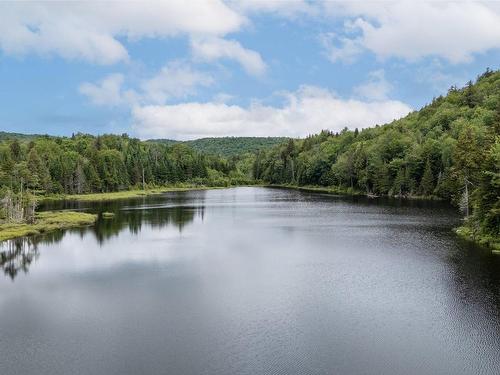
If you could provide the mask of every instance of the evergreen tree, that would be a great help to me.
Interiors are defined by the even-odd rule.
[[[431,195],[434,189],[434,178],[431,166],[429,159],[427,159],[427,160],[424,172],[422,177],[420,186],[420,190],[423,195]]]

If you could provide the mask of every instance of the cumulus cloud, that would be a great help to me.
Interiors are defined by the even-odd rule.
[[[266,66],[259,53],[242,47],[239,42],[232,40],[226,40],[221,38],[213,37],[212,38],[194,39],[192,40],[191,45],[194,56],[199,59],[207,61],[213,61],[222,58],[233,59],[240,63],[247,73],[257,76],[260,76],[264,74],[266,70]]]
[[[129,59],[128,51],[122,43],[123,39],[159,38],[186,35],[194,39],[192,52],[209,61],[223,58],[236,59],[250,74],[261,75],[265,70],[265,65],[258,53],[245,48],[236,41],[224,39],[228,34],[239,31],[250,22],[248,18],[258,13],[266,13],[288,18],[294,21],[301,20],[303,16],[321,18],[348,18],[343,31],[325,43],[326,53],[332,61],[351,62],[364,51],[370,51],[381,58],[396,57],[412,61],[428,56],[437,56],[454,63],[468,62],[477,54],[495,48],[500,48],[500,6],[494,2],[467,1],[455,2],[433,1],[321,1],[313,2],[305,0],[286,1],[230,0],[197,1],[192,6],[184,0],[165,1],[89,2],[0,2],[0,49],[8,55],[25,55],[31,53],[42,55],[56,55],[68,59],[83,60],[98,64],[112,64]]]
[[[282,136],[301,137],[327,128],[337,132],[344,127],[366,127],[387,122],[407,114],[412,109],[401,101],[385,100],[366,101],[340,98],[330,91],[315,87],[305,86],[294,92],[286,93],[286,104],[278,107],[254,103],[247,108],[220,102],[190,102],[172,105],[155,105],[135,106],[132,111],[134,130],[143,138],[159,138],[190,139],[212,136]]]
[[[0,4],[0,47],[6,54],[21,55],[32,53],[44,55],[57,55],[64,58],[85,60],[93,63],[104,64],[111,64],[128,59],[128,52],[118,38],[138,39],[148,37],[167,37],[181,34],[194,35],[213,35],[220,36],[239,30],[241,26],[247,22],[246,18],[230,8],[221,0],[202,1],[196,2],[196,6],[187,6],[184,0],[161,1],[91,2],[45,2],[41,3],[9,2]]]
[[[336,16],[349,17],[352,21],[345,24],[345,35],[336,38],[335,42],[327,46],[327,53],[332,61],[351,61],[364,50],[372,51],[380,58],[398,57],[409,61],[414,61],[427,56],[437,56],[454,63],[462,63],[471,61],[474,55],[495,48],[500,48],[500,14],[499,7],[493,3],[483,2],[402,1],[392,2],[346,2],[324,2],[325,13]]]
[[[195,94],[198,88],[212,85],[215,81],[210,75],[193,69],[187,64],[181,61],[173,61],[164,66],[158,74],[151,78],[144,81],[141,85],[143,92],[143,98],[153,103],[160,104],[165,103],[168,99],[175,98],[183,98]]]
[[[103,79],[96,83],[86,82],[82,83],[79,87],[79,91],[82,95],[87,96],[92,103],[96,105],[109,106],[116,106],[124,104],[131,105],[138,105],[146,103],[151,104],[164,104],[170,99],[186,98],[197,93],[198,88],[209,86],[214,83],[214,79],[209,74],[193,69],[190,65],[180,61],[171,61],[164,66],[157,74],[150,78],[143,79],[140,84],[140,88],[136,90],[125,90],[123,86],[124,82],[124,76],[118,73],[110,74]]]
[[[320,14],[320,8],[314,3],[304,0],[273,1],[251,0],[228,0],[227,4],[240,13],[244,14],[267,13],[286,18],[294,19],[302,15],[314,16]]]
[[[117,106],[123,104],[125,101],[125,97],[122,91],[122,87],[124,80],[123,74],[111,74],[106,77],[97,83],[91,83],[87,82],[83,83],[79,86],[79,92],[83,95],[87,96],[92,103],[96,105],[113,106]]]

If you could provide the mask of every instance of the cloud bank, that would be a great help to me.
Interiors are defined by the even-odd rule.
[[[454,2],[440,1],[390,1],[382,2],[368,1],[360,2],[354,1],[334,2],[324,1],[325,13],[335,17],[349,17],[344,24],[344,33],[339,35],[330,35],[325,44],[328,57],[334,62],[341,61],[350,63],[364,51],[370,51],[382,60],[393,57],[411,61],[415,61],[428,56],[440,57],[454,64],[470,62],[475,54],[482,53],[495,48],[500,48],[500,6],[495,2],[465,1]]]
[[[245,17],[232,10],[221,0],[197,1],[195,6],[190,6],[183,0],[163,1],[87,2],[45,2],[41,3],[23,2],[2,3],[0,11],[0,49],[11,55],[25,55],[31,53],[42,55],[56,55],[64,58],[83,60],[98,64],[112,64],[122,61],[127,61],[129,57],[125,46],[120,42],[119,37],[135,40],[143,38],[158,38],[185,35],[191,36],[202,35],[222,36],[240,29],[247,21]]]
[[[192,68],[190,64],[179,60],[175,60],[166,64],[158,73],[151,77],[142,80],[137,89],[124,90],[124,75],[119,73],[109,74],[97,83],[87,82],[82,83],[78,89],[81,94],[87,97],[92,104],[111,107],[122,105],[141,105],[146,103],[151,104],[163,104],[172,99],[184,99],[196,94],[199,88],[211,86],[214,82],[214,78],[210,75]]]
[[[301,137],[327,129],[338,131],[346,126],[350,128],[374,126],[404,116],[413,109],[401,102],[393,100],[381,100],[367,101],[340,98],[330,91],[310,86],[305,86],[294,92],[286,93],[286,104],[279,107],[254,103],[247,108],[218,102],[190,102],[172,105],[154,105],[136,106],[132,109],[133,127],[140,137],[147,138],[193,139],[202,137],[233,136],[280,136]]]
[[[191,45],[195,58],[208,61],[213,61],[222,58],[233,59],[240,63],[247,73],[256,76],[262,76],[266,70],[266,65],[258,52],[243,48],[239,42],[232,40],[225,40],[221,38],[204,38],[202,39],[196,39],[192,40]]]
[[[269,14],[297,22],[303,19],[321,19],[327,23],[334,19],[346,19],[343,31],[332,34],[324,43],[327,55],[333,61],[351,62],[364,51],[369,51],[382,59],[393,57],[414,61],[427,56],[439,57],[454,63],[470,62],[474,55],[495,48],[500,48],[500,4],[493,2],[471,1],[450,2],[440,1],[320,1],[312,2],[303,0],[289,1],[222,0],[196,1],[195,5],[190,6],[183,0],[164,1],[90,2],[7,2],[0,4],[0,50],[9,55],[24,55],[32,53],[43,55],[54,55],[69,59],[76,59],[98,64],[115,64],[129,59],[128,52],[121,39],[136,40],[143,38],[161,38],[185,35],[192,39],[193,52],[196,56],[212,61],[219,58],[230,58],[240,62],[245,70],[255,75],[261,74],[266,68],[258,52],[247,49],[234,40],[221,39],[229,34],[237,32],[251,23],[251,17],[260,14]]]
[[[368,82],[353,88],[353,98],[342,98],[329,91],[317,87],[305,86],[296,91],[287,93],[286,103],[281,106],[264,105],[256,102],[247,107],[227,104],[221,97],[210,102],[192,99],[200,89],[216,85],[216,77],[193,68],[195,62],[211,63],[221,60],[235,60],[246,73],[256,77],[266,77],[270,68],[259,52],[247,48],[237,40],[237,33],[250,24],[251,17],[261,13],[283,18],[288,22],[301,22],[307,18],[323,21],[327,32],[319,37],[327,57],[334,62],[354,63],[364,52],[370,52],[380,60],[394,58],[413,62],[427,57],[456,64],[469,62],[478,54],[500,47],[500,5],[488,2],[394,1],[322,1],[266,2],[250,0],[223,0],[198,1],[195,6],[187,6],[184,0],[164,1],[34,3],[14,2],[0,4],[0,48],[4,54],[20,56],[34,54],[80,60],[96,64],[114,64],[131,60],[125,42],[147,38],[185,37],[189,44],[191,62],[169,62],[155,75],[142,80],[134,89],[125,89],[125,75],[113,73],[96,83],[83,82],[78,90],[95,105],[115,106],[124,105],[131,109],[134,128],[141,137],[191,138],[222,135],[279,135],[302,136],[327,128],[337,131],[344,127],[365,127],[389,121],[407,113],[412,109],[403,102],[389,99],[390,83],[386,81],[382,70],[372,72]],[[173,105],[173,99],[188,101]],[[343,26],[338,29],[338,19],[344,20]],[[329,24],[334,31],[328,33]]]

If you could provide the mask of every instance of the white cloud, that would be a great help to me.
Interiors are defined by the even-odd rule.
[[[201,86],[209,86],[213,84],[214,80],[210,75],[193,69],[187,64],[181,61],[173,61],[163,67],[157,75],[150,79],[144,81],[141,86],[143,93],[142,97],[146,101],[158,104],[162,104],[171,98],[184,98],[190,95],[195,94],[197,89]]]
[[[305,0],[272,1],[254,0],[228,0],[226,3],[239,12],[244,14],[263,13],[268,13],[287,18],[294,19],[303,15],[309,15],[311,16],[320,14],[320,8],[313,3]]]
[[[244,48],[236,41],[221,39],[233,32],[240,31],[243,26],[249,24],[248,17],[260,13],[273,14],[300,22],[304,16],[324,19],[329,17],[348,19],[343,32],[326,44],[327,53],[332,61],[350,62],[364,50],[371,51],[381,58],[396,57],[412,61],[427,56],[437,56],[455,63],[469,62],[477,54],[495,48],[500,48],[500,4],[493,2],[467,1],[454,2],[436,1],[316,1],[299,0],[293,1],[224,0],[196,1],[193,5],[183,0],[164,1],[88,2],[0,2],[0,49],[8,55],[25,55],[31,53],[42,55],[56,55],[68,59],[77,59],[99,64],[112,64],[129,59],[128,51],[122,43],[123,39],[159,38],[186,35],[194,39],[195,54],[211,62],[219,58],[237,59],[250,74],[260,75],[265,71],[265,65],[259,53]]]
[[[409,106],[399,101],[387,100],[367,101],[339,98],[330,91],[306,85],[297,91],[287,93],[286,105],[280,107],[268,106],[254,102],[249,108],[217,102],[200,103],[190,102],[173,105],[157,105],[135,106],[132,111],[134,130],[143,138],[159,138],[190,139],[211,136],[285,136],[298,137],[317,132],[326,128],[337,131],[345,127],[366,127],[387,122],[400,117],[411,111]]]
[[[199,59],[207,61],[213,61],[222,58],[232,59],[237,61],[242,65],[246,72],[252,75],[259,76],[263,75],[266,70],[266,66],[259,53],[252,50],[246,49],[238,42],[233,40],[226,40],[221,38],[213,37],[211,38],[204,38],[202,39],[196,38],[192,40],[191,45],[194,56]]]
[[[369,72],[369,80],[365,83],[361,85],[354,87],[353,91],[355,95],[365,99],[372,100],[380,100],[378,101],[386,100],[390,91],[392,90],[392,86],[385,78],[385,73],[383,69]]]
[[[122,87],[124,80],[123,74],[110,74],[99,82],[95,84],[87,82],[83,83],[79,86],[79,92],[88,97],[91,102],[96,105],[113,106],[117,106],[123,104],[125,101],[125,97],[122,91]]]
[[[345,1],[343,2],[324,2],[325,12],[338,17],[350,17],[354,21],[345,25],[346,35],[337,38],[337,43],[327,44],[327,52],[333,61],[344,60],[350,61],[363,50],[369,50],[381,58],[397,57],[410,61],[415,61],[427,56],[435,56],[443,58],[453,63],[462,63],[471,61],[474,55],[495,48],[500,48],[500,14],[499,7],[493,3],[465,1],[459,2],[428,1],[355,2]]]
[[[5,53],[13,55],[24,55],[30,53],[45,55],[56,55],[70,59],[79,59],[100,64],[111,64],[128,59],[128,52],[117,37],[125,37],[131,39],[138,39],[148,37],[166,37],[180,34],[195,35],[213,35],[220,36],[239,30],[241,26],[247,22],[245,17],[232,10],[220,0],[202,1],[196,2],[196,6],[189,6],[182,0],[163,1],[92,2],[45,2],[41,3],[13,2],[0,3],[0,47]]]
[[[164,104],[170,99],[186,98],[191,95],[196,94],[199,87],[212,85],[215,81],[211,76],[203,72],[195,70],[188,64],[184,62],[176,60],[168,63],[154,76],[150,78],[142,80],[140,84],[140,89],[136,90],[131,89],[127,90],[123,89],[124,76],[118,73],[110,74],[100,81],[96,83],[84,82],[79,87],[79,92],[88,97],[91,102],[96,105],[109,106],[127,105],[154,104]]]

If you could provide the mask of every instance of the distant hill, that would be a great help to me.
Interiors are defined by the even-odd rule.
[[[167,139],[155,139],[149,140],[149,142],[160,143],[170,145],[178,143],[183,143],[200,152],[211,154],[216,154],[227,157],[267,149],[282,143],[289,138],[284,137],[214,137],[210,138],[204,138],[188,141],[178,141]]]
[[[202,153],[219,155],[224,157],[228,157],[248,153],[253,153],[257,151],[267,149],[280,144],[287,140],[287,137],[210,137],[208,138],[203,138],[187,141],[180,141],[168,139],[153,139],[146,141],[152,143],[160,143],[169,146],[179,143],[185,144],[189,146],[193,149]],[[0,141],[11,140],[17,139],[22,142],[28,142],[41,137],[50,137],[52,136],[37,134],[25,134],[0,131]]]
[[[214,154],[226,157],[248,153],[252,153],[260,150],[267,149],[282,143],[289,138],[284,137],[212,137],[186,141],[180,141],[168,139],[151,139],[146,142],[165,144],[169,146],[179,143],[183,143],[200,152],[210,154]],[[0,141],[9,140],[30,141],[40,137],[51,137],[47,135],[33,134],[25,134],[0,131]]]
[[[42,135],[36,134],[26,134],[16,133],[6,132],[0,131],[0,141],[8,140],[12,140],[16,139],[20,141],[30,141],[37,138],[42,137]]]

